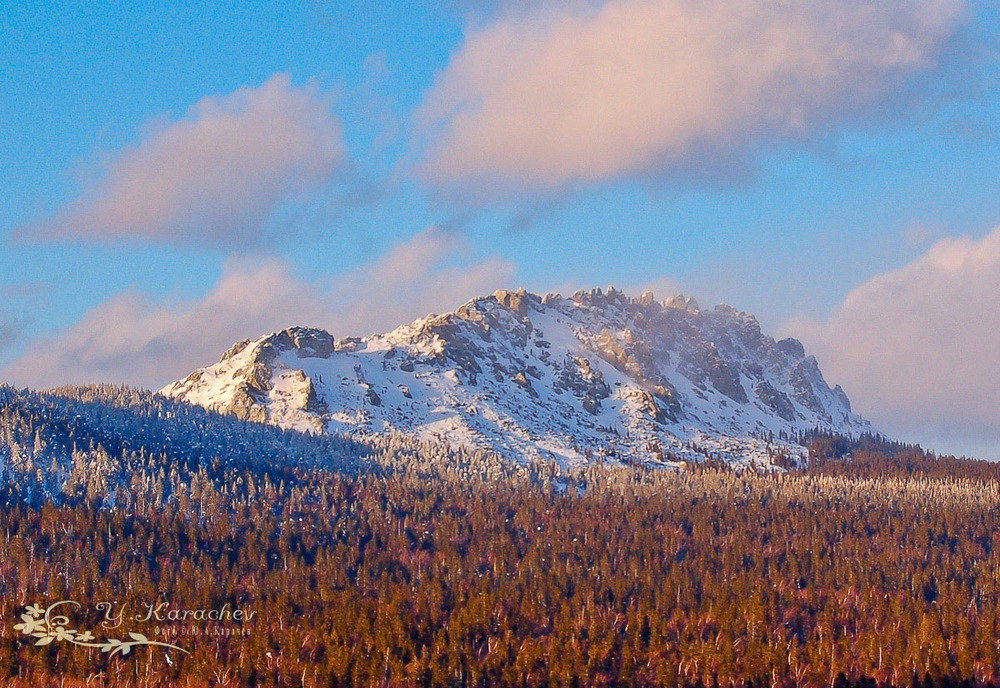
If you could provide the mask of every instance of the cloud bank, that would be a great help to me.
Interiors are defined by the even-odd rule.
[[[99,382],[122,383],[157,388],[215,360],[236,341],[297,325],[324,327],[338,336],[362,335],[385,330],[425,315],[455,308],[471,296],[508,286],[513,278],[513,266],[496,258],[475,261],[461,237],[431,228],[397,246],[380,259],[356,271],[321,284],[306,282],[296,277],[290,264],[272,259],[258,263],[229,261],[221,278],[204,298],[182,302],[158,301],[136,291],[128,291],[89,311],[78,323],[57,334],[32,340],[19,358],[0,369],[0,378],[14,384],[41,388],[59,385]]]
[[[768,0],[610,0],[594,2],[527,3],[530,11],[508,12],[484,27],[473,29],[429,92],[417,115],[429,142],[421,173],[434,184],[467,187],[470,181],[513,190],[535,187],[557,189],[573,182],[594,182],[627,175],[685,172],[723,179],[738,174],[755,148],[776,140],[808,140],[822,135],[832,125],[890,105],[908,77],[932,70],[962,21],[964,0],[801,0],[797,2]]]
[[[923,256],[903,268],[882,274],[852,291],[826,323],[792,323],[787,328],[801,338],[817,356],[828,378],[843,385],[859,409],[889,434],[953,452],[984,453],[979,458],[1000,459],[1000,331],[997,318],[1000,313],[1000,227],[982,239],[952,238],[936,242]]]
[[[331,113],[328,100],[313,88],[293,88],[289,76],[278,74],[257,88],[242,88],[227,96],[203,98],[180,120],[151,132],[140,144],[118,153],[107,163],[100,180],[88,186],[77,200],[51,221],[26,229],[29,236],[78,237],[101,240],[140,238],[172,243],[189,243],[230,248],[260,243],[274,211],[287,199],[314,189],[328,181],[344,160],[341,125]]]

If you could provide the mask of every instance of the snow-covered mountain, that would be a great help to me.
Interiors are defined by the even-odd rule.
[[[612,288],[576,293],[571,297],[502,291],[470,301],[452,313],[428,316],[386,334],[338,340],[322,329],[293,328],[236,344],[216,363],[164,388],[161,394],[240,417],[311,432],[402,433],[453,443],[488,447],[517,460],[539,456],[573,464],[596,456],[629,462],[655,462],[712,457],[739,463],[770,464],[776,451],[801,455],[801,449],[780,439],[817,428],[850,436],[872,430],[869,422],[854,414],[844,391],[827,385],[815,361],[797,340],[766,337],[753,316],[723,305],[703,312],[693,300],[677,296],[659,303],[648,293],[635,300]]]

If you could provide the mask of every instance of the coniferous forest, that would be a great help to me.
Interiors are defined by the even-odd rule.
[[[598,465],[566,471],[547,464],[517,467],[485,452],[452,450],[397,437],[370,441],[301,436],[210,414],[132,389],[86,388],[39,394],[0,389],[0,686],[133,686],[969,686],[1000,683],[1000,555],[994,539],[1000,528],[1000,466],[937,456],[878,438],[809,437],[810,463],[779,474],[737,473],[709,463],[677,471]],[[150,610],[244,610],[249,618],[138,619]],[[64,599],[82,604],[63,607],[66,622],[48,634],[37,627],[39,610]],[[134,644],[128,651],[101,651],[101,642],[129,643],[134,635],[175,646]],[[102,601],[126,612],[117,628],[104,623]]]

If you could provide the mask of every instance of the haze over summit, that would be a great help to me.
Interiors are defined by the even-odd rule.
[[[664,282],[708,305],[723,302],[757,315],[767,332],[801,339],[831,382],[848,390],[856,410],[891,435],[939,449],[1000,459],[999,341],[995,324],[1000,288],[997,236],[1000,215],[996,38],[1000,20],[989,3],[956,0],[800,2],[792,4],[617,0],[552,2],[412,3],[391,10],[366,3],[242,8],[196,3],[181,10],[71,6],[49,13],[13,8],[0,18],[11,66],[0,77],[9,105],[0,115],[6,137],[0,179],[0,381],[37,387],[104,380],[157,388],[217,359],[233,342],[294,326],[322,326],[338,337],[382,332],[501,289],[525,286],[539,293],[614,284],[633,294]]]

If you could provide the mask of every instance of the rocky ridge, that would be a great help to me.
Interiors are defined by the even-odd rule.
[[[816,362],[796,339],[775,340],[763,333],[755,317],[724,305],[703,312],[693,300],[678,296],[659,302],[649,292],[635,299],[611,288],[576,293],[570,297],[503,291],[469,301],[453,312],[428,316],[384,334],[337,339],[324,330],[297,327],[235,344],[220,361],[164,388],[161,394],[247,419],[309,432],[404,433],[422,438],[491,448],[513,459],[553,458],[564,464],[600,459],[633,463],[665,463],[713,458],[741,465],[770,466],[778,455],[801,459],[804,450],[784,440],[814,428],[853,436],[871,430],[870,423],[853,413],[845,392],[827,385]]]

